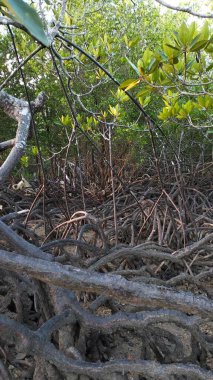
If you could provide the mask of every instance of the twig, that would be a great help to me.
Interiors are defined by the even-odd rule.
[[[182,12],[188,13],[195,16],[203,18],[213,18],[213,14],[205,14],[193,11],[191,8],[187,7],[188,8],[184,7],[176,6],[171,5],[166,2],[162,0],[154,0],[158,3],[170,9]]]

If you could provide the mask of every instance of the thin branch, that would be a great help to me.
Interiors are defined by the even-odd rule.
[[[45,93],[40,93],[34,102],[31,103],[31,105],[26,101],[7,94],[3,89],[0,93],[0,106],[7,115],[13,119],[18,122],[18,126],[16,134],[15,143],[11,151],[6,159],[0,168],[0,183],[3,183],[22,156],[25,150],[30,127],[32,119],[32,115],[31,111],[34,113],[40,109],[43,105],[45,98]]]
[[[53,41],[61,26],[64,16],[66,10],[67,0],[63,0],[62,3],[61,8],[60,15],[55,25],[50,32],[51,40],[52,41]]]
[[[24,255],[31,256],[29,257],[34,257],[46,260],[54,260],[54,258],[51,254],[45,253],[42,250],[28,242],[24,240],[21,236],[17,235],[14,231],[1,220],[0,221],[0,228],[1,236],[2,236],[9,242],[10,246],[16,250],[16,251],[20,252]]]
[[[188,256],[198,249],[206,244],[207,242],[212,241],[213,241],[213,233],[210,233],[200,240],[186,247],[179,250],[180,251],[173,252],[173,256],[175,254],[177,258],[182,259]]]
[[[15,143],[15,139],[11,139],[3,142],[0,142],[0,152],[1,152],[8,149],[13,147]]]
[[[203,18],[213,18],[213,14],[205,14],[193,11],[190,7],[185,7],[175,6],[171,5],[166,2],[162,0],[154,0],[161,5],[170,9],[174,10],[191,14],[191,15]]]
[[[0,16],[0,24],[3,25],[7,26],[10,25],[14,26],[25,31],[26,32],[27,32],[26,28],[21,24],[16,21],[6,17],[7,16]]]
[[[123,247],[119,249],[115,250],[114,249],[106,255],[101,258],[98,259],[96,263],[92,264],[89,269],[90,270],[92,271],[100,269],[103,266],[115,260],[127,258],[139,257],[142,258],[153,259],[158,261],[167,260],[173,262],[180,262],[180,260],[170,254],[164,252],[162,246],[162,251],[158,252],[153,248],[150,248],[143,244],[142,245],[138,247],[134,247],[130,248]]]
[[[15,69],[4,81],[0,86],[0,90],[2,90],[6,85],[14,76],[20,69],[22,67],[34,56],[41,50],[45,47],[41,46],[38,46],[32,53],[28,55],[28,57],[23,60]]]

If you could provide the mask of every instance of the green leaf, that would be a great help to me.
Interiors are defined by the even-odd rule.
[[[160,73],[159,70],[159,68],[156,68],[154,72],[150,75],[151,79],[151,82],[154,83],[158,82]],[[156,89],[153,89],[153,91],[156,91]]]
[[[176,38],[174,37],[174,40],[177,45],[177,46],[181,47],[181,45],[182,45],[179,37],[179,33],[176,31],[174,31],[174,35],[176,36]]]
[[[63,125],[68,126],[72,124],[72,123],[71,119],[69,115],[65,115],[67,116],[62,115],[61,117],[61,121]]]
[[[201,33],[200,35],[200,33],[196,35],[191,42],[190,47],[189,45],[190,49],[200,38]]]
[[[131,83],[129,83],[129,84],[125,89],[125,91],[127,91],[134,87],[139,83],[140,83],[140,79],[135,80],[131,81]]]
[[[123,36],[126,46],[128,47],[129,45],[128,39],[126,35]]]
[[[147,48],[144,52],[143,55],[143,59],[142,59],[144,63],[145,66],[148,66],[149,62],[153,55],[151,51]]]
[[[199,96],[197,97],[198,105],[201,107],[199,108],[205,109],[203,108],[207,109],[212,107],[213,105],[213,100],[211,96],[207,95],[203,96]]]
[[[185,110],[189,113],[192,111],[193,107],[193,103],[190,99],[187,103],[183,104],[183,106],[182,106],[184,110]]]
[[[183,119],[187,118],[188,114],[186,110],[182,109],[179,111],[179,114],[177,116],[178,119]]]
[[[33,146],[32,148],[32,152],[33,156],[37,156],[38,154],[38,147],[37,146]]]
[[[170,74],[174,74],[175,72],[175,71],[174,67],[170,64],[163,64],[163,69],[165,73]]]
[[[36,11],[32,8],[26,3],[22,0],[2,0],[3,4],[7,7],[11,14],[14,19],[15,20],[21,24],[39,41],[44,45],[46,46],[50,46],[50,42],[47,37],[44,30],[41,19],[39,17]]]
[[[170,54],[171,55],[171,50],[170,53],[169,55],[169,51],[168,47],[164,45],[165,49],[165,51],[161,50],[158,50],[158,52],[162,60],[166,62],[167,60],[168,62],[168,58]]]
[[[139,72],[138,68],[127,58],[129,57],[126,57],[126,59],[131,66],[138,75],[140,75]]]
[[[211,63],[206,69],[206,71],[210,71],[213,67],[213,63]]]
[[[158,118],[161,120],[165,120],[169,118],[170,116],[171,118],[171,107],[167,108],[169,107],[164,107],[162,111],[162,113],[161,111],[158,115]]]
[[[26,155],[24,155],[22,156],[20,162],[21,160],[21,165],[26,168],[28,167],[29,163],[29,157]]]
[[[152,89],[150,89],[146,88],[142,90],[137,93],[137,97],[144,98],[149,94],[151,93]]]
[[[131,48],[135,46],[140,40],[140,39],[139,35],[138,37],[136,37],[132,40],[129,42],[129,47]]]
[[[129,79],[121,83],[120,87],[119,85],[120,89],[125,89],[132,83],[136,81],[136,79]]]
[[[190,39],[190,35],[189,30],[185,22],[184,21],[181,25],[180,29],[179,30],[179,36],[180,40],[185,47],[188,43]]]
[[[205,47],[208,42],[208,40],[202,40],[200,41],[199,41],[194,44],[190,47],[190,51],[193,52],[199,51],[200,50]]]
[[[110,104],[109,107],[109,112],[110,112],[112,116],[117,117],[118,117],[120,113],[119,110],[119,105],[118,104],[114,107],[113,108]]]
[[[195,61],[193,58],[192,60],[188,61],[186,67],[187,71],[188,70],[191,68]]]
[[[201,37],[203,40],[207,40],[209,37],[209,26],[208,21],[205,21],[205,22],[201,30]]]
[[[154,72],[157,67],[158,67],[158,63],[160,63],[154,58],[152,58],[150,63],[149,64],[147,68],[147,72],[150,73]]]
[[[115,96],[120,102],[124,102],[130,100],[128,96],[129,95],[126,95],[125,91],[119,88],[118,89],[115,95]]]
[[[143,102],[143,105],[144,107],[148,105],[149,104],[151,100],[151,96],[148,96],[148,98],[147,96]]]
[[[208,53],[213,53],[213,35],[212,35],[209,40],[205,48],[205,51],[210,52]]]
[[[181,50],[176,46],[174,46],[170,44],[164,44],[167,46],[177,51]]]
[[[190,39],[193,38],[194,35],[196,30],[196,23],[193,21],[188,28],[189,32],[189,37]]]
[[[142,59],[139,59],[137,63],[137,65],[140,76],[143,76],[144,74],[144,63]]]

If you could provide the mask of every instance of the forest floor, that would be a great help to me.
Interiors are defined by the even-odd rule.
[[[0,374],[2,379],[74,379],[78,380],[95,379],[105,380],[112,379],[138,380],[147,379],[213,379],[213,232],[213,188],[208,168],[195,178],[183,177],[181,183],[170,177],[164,179],[163,191],[156,177],[146,176],[126,185],[125,190],[117,186],[114,202],[111,194],[95,193],[85,188],[83,203],[80,190],[74,192],[62,183],[47,183],[45,189],[34,183],[31,187],[15,190],[10,185],[0,190],[0,221],[11,228],[6,231],[0,224],[0,244],[2,256],[21,255],[30,257],[30,261],[19,265],[1,260],[0,299],[1,316],[9,318],[0,320],[1,331],[0,342]],[[56,289],[68,289],[60,277],[56,285],[54,277],[54,267],[47,273],[48,281],[43,276],[41,261],[51,260],[49,253],[57,264],[47,263],[51,265],[60,265],[58,270],[78,268],[84,277],[79,291],[73,281],[69,287],[72,291],[66,300],[67,294],[58,295]],[[42,326],[46,340],[42,345],[48,349],[39,355],[40,344],[35,340]],[[57,317],[62,320],[51,327],[46,326]],[[111,274],[117,276],[117,285],[113,282]],[[33,253],[31,247],[38,247],[40,252]],[[38,270],[39,276],[33,268],[33,259]],[[18,325],[11,326],[11,320],[15,320]],[[30,341],[36,346],[33,350]],[[15,236],[21,238],[17,243]],[[32,246],[25,246],[27,241]],[[51,353],[52,345],[55,351]]]

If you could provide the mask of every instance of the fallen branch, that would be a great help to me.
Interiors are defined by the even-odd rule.
[[[213,302],[206,297],[202,296],[196,296],[189,292],[179,292],[168,289],[164,287],[160,287],[128,281],[120,276],[107,274],[93,273],[80,269],[38,259],[26,257],[18,254],[0,250],[0,263],[1,267],[7,270],[15,272],[24,272],[29,276],[45,283],[72,290],[91,292],[109,296],[123,303],[127,303],[140,306],[154,308],[164,308],[174,309],[191,314],[212,315],[213,311]]]

